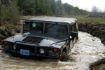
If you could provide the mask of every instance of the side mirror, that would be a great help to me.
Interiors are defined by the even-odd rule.
[[[72,32],[70,36],[72,36],[72,39],[76,38],[74,37],[78,38],[78,32]]]

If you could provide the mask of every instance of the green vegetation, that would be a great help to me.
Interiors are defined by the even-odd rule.
[[[103,17],[104,18],[96,17],[90,17],[85,15],[89,15],[90,13],[91,12],[88,12],[84,10],[82,10],[77,7],[73,7],[73,6],[66,3],[63,4],[61,1],[62,0],[0,0],[0,23],[3,19],[4,21],[11,20],[16,20],[20,17],[18,16],[33,16],[40,15],[55,16],[65,16],[70,17],[70,16],[72,17],[77,16],[78,22],[81,23],[90,23],[101,24],[105,24],[105,20],[104,20],[105,18]],[[95,14],[94,12],[90,14],[92,15],[90,16],[97,16],[97,14],[100,16],[100,15],[104,15],[100,13],[100,14],[97,13]]]
[[[103,17],[104,18],[99,17],[95,17],[83,16],[78,16],[76,17],[78,21],[78,23],[87,23],[91,24],[89,23],[94,24],[105,24],[105,18]]]
[[[66,3],[64,5],[63,3],[64,9],[64,15],[73,16],[74,16],[87,15],[89,13],[87,11],[79,9],[78,7],[73,7],[73,6]]]
[[[18,8],[16,4],[17,2],[14,0],[0,0],[0,20],[7,20],[12,19],[13,20],[19,18],[19,13]]]
[[[81,15],[79,14],[83,15],[81,14],[86,14],[87,12],[76,7],[74,7],[66,3],[64,4],[62,4],[61,0],[17,0],[17,4],[19,8],[19,12],[20,11],[22,15],[48,15],[59,16],[70,15],[68,16],[73,15]]]
[[[13,20],[19,18],[20,14],[22,16],[32,15],[30,16],[41,15],[56,16],[71,16],[80,15],[87,14],[87,11],[82,10],[77,7],[74,7],[66,3],[64,4],[60,1],[62,0],[0,0],[0,20],[11,20],[9,19]]]

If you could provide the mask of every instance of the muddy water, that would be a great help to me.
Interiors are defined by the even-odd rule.
[[[72,50],[71,57],[70,59],[72,58],[72,60],[69,60],[66,62],[58,61],[50,59],[37,59],[31,60],[19,58],[9,56],[5,54],[1,53],[0,54],[0,70],[89,70],[89,68],[88,68],[90,63],[97,61],[97,60],[105,57],[104,52],[105,52],[105,48],[103,44],[101,43],[100,39],[99,39],[88,34],[87,33],[79,32],[79,41],[77,42]]]

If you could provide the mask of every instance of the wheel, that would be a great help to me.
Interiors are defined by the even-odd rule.
[[[69,56],[68,56],[66,52],[62,52],[61,57],[60,55],[60,60],[63,61],[67,61]]]

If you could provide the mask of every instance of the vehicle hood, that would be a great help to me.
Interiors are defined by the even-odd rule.
[[[17,43],[22,43],[32,45],[33,45],[37,46],[35,45],[39,46],[48,47],[53,47],[60,48],[66,43],[64,42],[60,42],[58,41],[62,41],[57,39],[51,38],[49,38],[47,37],[48,38],[35,36],[34,37],[32,36],[24,36],[21,34],[17,34],[19,35],[16,35],[12,37],[10,37],[4,40],[7,41]],[[58,42],[60,43],[55,43]]]
[[[44,39],[38,44],[41,46],[47,46],[52,47],[50,46],[59,48],[63,46],[65,42],[55,43],[59,41],[60,40],[48,39]]]

